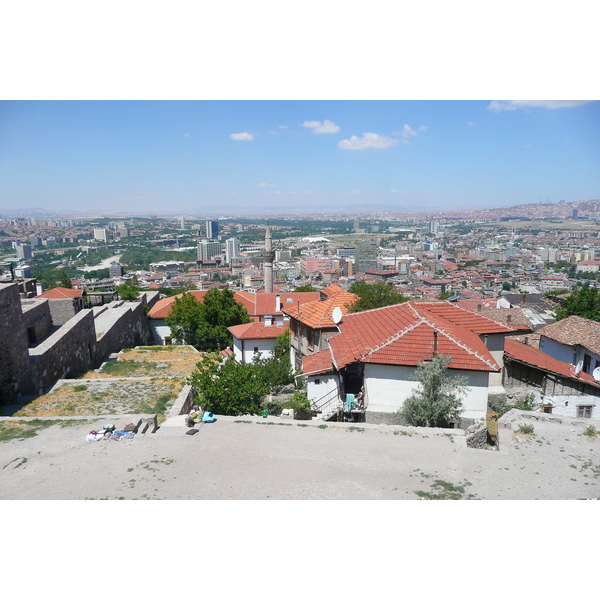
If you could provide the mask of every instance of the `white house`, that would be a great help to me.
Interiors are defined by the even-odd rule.
[[[254,358],[271,358],[275,347],[277,343],[277,337],[283,334],[288,328],[288,322],[267,320],[266,322],[253,322],[229,327],[228,330],[233,336],[233,351],[235,360],[239,362],[252,362]]]
[[[467,393],[463,400],[463,424],[483,417],[487,414],[488,394],[494,375],[500,377],[503,349],[505,336],[515,331],[512,328],[447,302],[433,301],[413,301],[352,314],[345,314],[337,325],[339,333],[328,338],[328,349],[303,359],[303,372],[308,381],[308,394],[314,408],[327,418],[348,399],[348,394],[364,394],[357,404],[357,416],[372,422],[391,421],[394,413],[403,405],[404,401],[419,385],[414,378],[417,365],[439,354],[451,355],[449,369],[454,374],[464,376],[467,382]],[[323,380],[326,384],[323,388],[317,389],[315,379]]]
[[[600,367],[600,323],[592,320],[577,316],[571,316],[537,330],[540,336],[539,349],[543,352],[560,361],[576,365],[581,361],[584,373],[592,374],[595,368]]]
[[[582,370],[578,372],[575,366],[566,361],[561,361],[530,345],[511,339],[506,342],[505,357],[505,367],[503,373],[503,383],[508,394],[517,397],[527,394],[533,394],[542,412],[577,418],[588,418],[600,420],[600,382]]]

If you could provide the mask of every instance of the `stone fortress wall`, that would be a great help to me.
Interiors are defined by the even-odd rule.
[[[53,321],[48,300],[21,299],[17,284],[0,285],[0,401],[6,401],[22,395],[35,395],[47,392],[57,380],[70,373],[97,368],[110,353],[117,352],[127,347],[149,344],[152,338],[146,314],[146,306],[152,306],[159,298],[158,292],[142,293],[138,302],[114,301],[104,306],[81,310],[59,327]]]

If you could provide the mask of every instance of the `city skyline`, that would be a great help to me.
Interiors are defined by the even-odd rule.
[[[0,210],[38,208],[63,211],[89,209],[138,213],[239,214],[274,211],[318,212],[328,210],[363,210],[373,207],[398,211],[489,208],[531,203],[588,200],[600,197],[600,103],[591,101],[416,101],[412,100],[322,101],[150,101],[4,101],[0,103],[0,174],[3,184],[0,193]]]

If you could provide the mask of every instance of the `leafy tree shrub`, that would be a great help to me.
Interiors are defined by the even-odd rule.
[[[349,308],[351,312],[359,312],[405,302],[407,299],[401,294],[397,292],[391,284],[383,282],[378,282],[374,284],[369,284],[363,281],[357,281],[350,286],[349,291],[354,294],[358,295],[359,299]]]
[[[130,283],[124,283],[126,284],[119,285],[115,288],[118,294],[120,299],[126,301],[137,301],[139,293],[139,289],[134,285]]]
[[[298,392],[294,392],[292,399],[285,402],[281,407],[288,409],[293,409],[295,419],[304,420],[309,419],[311,412],[310,401],[305,394]]]
[[[404,402],[402,407],[396,414],[397,422],[402,425],[433,427],[448,427],[460,420],[462,409],[461,397],[466,393],[467,379],[463,376],[453,376],[449,374],[448,369],[451,357],[447,355],[437,355],[432,361],[427,363],[423,362],[418,365],[415,378],[420,384],[417,390],[410,395]]]
[[[556,319],[559,320],[575,315],[596,321],[600,321],[600,289],[590,286],[586,283],[583,287],[573,293],[562,301],[561,305],[556,311]]]
[[[258,414],[261,410],[262,401],[269,392],[269,386],[256,363],[238,363],[232,357],[222,361],[218,352],[211,352],[204,355],[190,379],[191,383],[199,389],[202,399],[201,403],[204,410],[223,415],[238,416],[248,414]]]
[[[521,397],[516,400],[513,407],[519,410],[529,411],[533,411],[539,408],[540,404],[536,401],[534,393],[529,393]]]
[[[264,400],[267,395],[292,382],[293,378],[289,357],[289,350],[286,351],[286,341],[290,338],[284,334],[277,339],[281,341],[276,347],[273,358],[257,358],[251,363],[238,363],[232,358],[222,361],[218,352],[206,353],[191,378],[191,383],[197,387],[202,397],[203,408],[217,414],[232,415],[257,414],[266,408],[269,414],[281,414],[282,405],[275,403],[264,404]]]
[[[204,297],[203,302],[198,302],[193,295],[186,293],[176,299],[172,309],[165,321],[170,326],[173,338],[176,342],[194,345],[198,350],[209,351],[226,348],[231,342],[231,335],[226,328],[251,321],[244,306],[235,301],[234,294],[230,289],[219,290],[215,288],[208,291]]]

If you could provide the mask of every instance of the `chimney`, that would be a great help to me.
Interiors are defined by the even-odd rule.
[[[433,357],[436,357],[438,353],[438,333],[435,329],[433,333],[434,337],[434,340]]]
[[[510,324],[512,319],[512,315],[508,314],[506,320],[507,324]]]
[[[281,310],[281,302],[280,295],[278,292],[276,295],[276,299],[275,312],[280,312]]]
[[[478,304],[477,307],[477,311],[480,312],[481,312],[482,308],[482,304]]]
[[[528,295],[524,294],[522,296],[522,303],[526,303],[527,301],[527,296]]]

